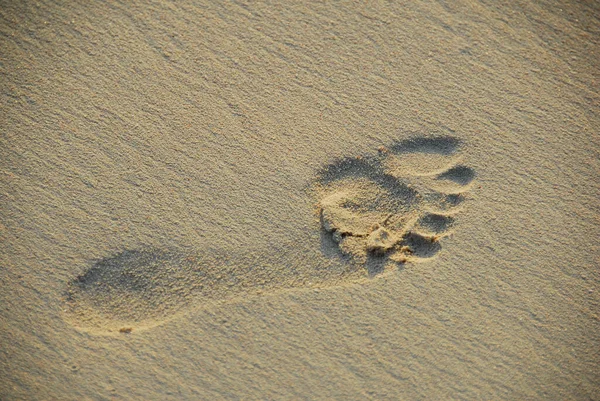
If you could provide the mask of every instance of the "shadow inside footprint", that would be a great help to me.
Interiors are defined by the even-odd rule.
[[[415,153],[452,155],[457,151],[461,143],[459,139],[452,137],[445,136],[441,137],[416,137],[400,141],[393,144],[390,148],[391,151],[396,154],[409,153]]]
[[[438,213],[429,213],[419,218],[416,224],[419,230],[435,235],[437,233],[442,233],[448,231],[454,223],[455,219],[451,216],[446,215]]]
[[[475,175],[474,170],[470,168],[465,166],[460,165],[451,168],[438,176],[437,179],[440,180],[449,180],[455,183],[463,186],[468,184],[474,179]]]
[[[434,256],[439,252],[441,248],[440,244],[435,237],[428,237],[415,233],[410,233],[402,240],[402,245],[407,246],[410,250],[410,252],[413,257],[424,258],[430,258]]]
[[[162,319],[176,312],[198,289],[198,283],[204,282],[208,275],[206,270],[193,258],[173,251],[154,250],[127,250],[113,256],[102,259],[93,264],[87,271],[69,283],[67,293],[68,313],[80,324],[91,326],[101,326],[108,322],[119,322],[124,325],[139,324],[152,319]]]
[[[369,157],[352,158],[348,157],[340,160],[325,167],[319,174],[319,180],[321,184],[326,185],[332,182],[338,181],[347,177],[355,178],[362,177],[371,178],[376,177],[379,175],[377,158]]]
[[[371,253],[367,256],[367,260],[365,266],[367,273],[368,277],[373,277],[378,275],[384,272],[386,268],[389,263],[389,261],[385,254],[381,253]]]

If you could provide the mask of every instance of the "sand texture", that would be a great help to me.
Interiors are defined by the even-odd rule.
[[[391,2],[101,1],[0,0],[0,400],[600,400],[600,4],[592,1],[430,1]]]

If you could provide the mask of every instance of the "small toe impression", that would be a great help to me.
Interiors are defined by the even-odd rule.
[[[445,212],[448,213],[452,212],[458,209],[458,208],[465,199],[465,196],[461,193],[451,193],[431,192],[423,195],[423,197],[428,206],[430,210],[434,210],[439,213]]]
[[[417,258],[430,258],[434,256],[441,250],[441,246],[436,236],[426,236],[418,233],[412,232],[404,238],[402,244],[409,247],[412,258],[410,259],[414,260]]]
[[[435,213],[431,213],[423,216],[417,221],[417,228],[421,231],[426,232],[430,234],[436,234],[438,235],[446,233],[454,223],[454,218],[450,216],[442,214]]]
[[[437,180],[447,180],[463,186],[469,184],[475,177],[475,171],[467,166],[459,165],[453,167],[437,176]]]

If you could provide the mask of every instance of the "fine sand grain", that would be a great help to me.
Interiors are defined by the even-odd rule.
[[[366,400],[600,400],[600,69],[600,6],[593,1],[477,2],[414,2],[28,1],[0,0],[0,244],[0,400]]]

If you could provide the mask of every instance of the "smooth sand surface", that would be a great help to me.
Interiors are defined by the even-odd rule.
[[[0,124],[0,400],[600,400],[600,185],[599,4],[592,1],[450,1],[382,2],[108,1],[0,1]]]

